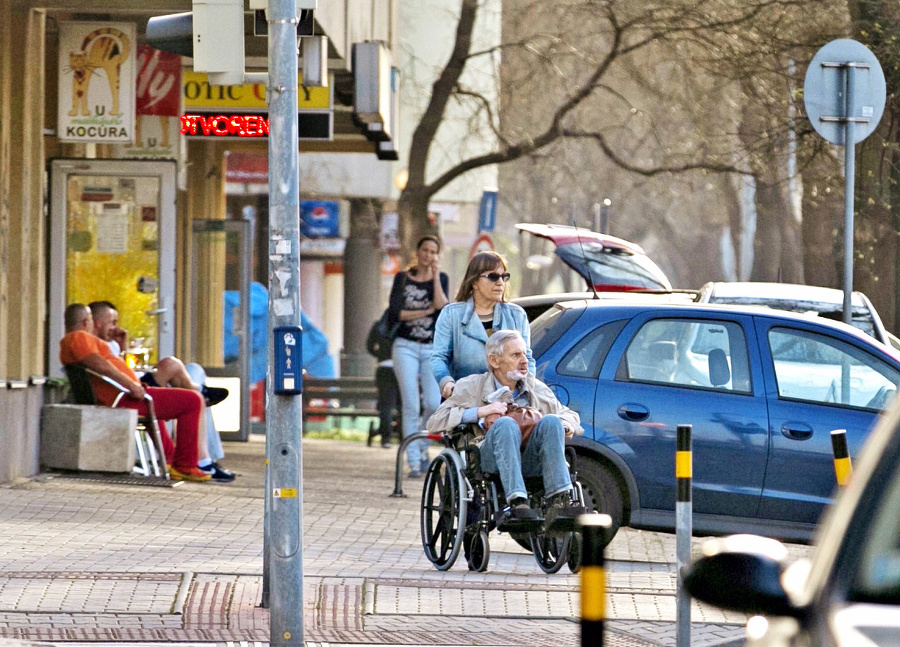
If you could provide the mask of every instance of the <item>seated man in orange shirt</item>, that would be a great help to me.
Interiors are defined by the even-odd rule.
[[[130,397],[123,397],[118,407],[136,409],[140,415],[148,415],[147,405],[143,398],[146,392],[152,396],[161,431],[165,454],[171,477],[176,480],[209,481],[212,477],[198,468],[198,428],[203,402],[200,392],[188,389],[174,388],[144,387],[135,374],[122,359],[112,354],[108,344],[92,333],[93,323],[90,309],[82,304],[71,304],[66,308],[64,318],[66,334],[60,342],[60,360],[63,364],[78,363],[117,382],[128,389]],[[119,392],[116,388],[102,380],[92,376],[92,386],[98,403],[111,406]],[[174,443],[167,432],[163,421],[174,419],[178,422],[178,443]]]

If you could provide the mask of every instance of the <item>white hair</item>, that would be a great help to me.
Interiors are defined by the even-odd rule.
[[[524,342],[524,338],[519,331],[511,329],[506,330],[498,330],[491,335],[485,345],[485,355],[487,359],[491,355],[502,356],[506,343],[514,339],[518,339]]]

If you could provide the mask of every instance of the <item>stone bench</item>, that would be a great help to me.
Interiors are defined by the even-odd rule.
[[[133,409],[117,409],[96,405],[50,404],[42,406],[40,463],[49,468],[69,470],[131,473],[135,465],[136,452],[134,431],[137,425],[137,411]]]

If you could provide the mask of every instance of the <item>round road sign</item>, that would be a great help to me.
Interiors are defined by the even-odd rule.
[[[837,39],[823,46],[815,55],[807,70],[804,86],[804,102],[808,118],[816,131],[829,142],[844,146],[848,122],[852,123],[850,144],[856,144],[870,135],[878,125],[883,114],[886,96],[885,77],[876,56],[864,45],[852,39]]]

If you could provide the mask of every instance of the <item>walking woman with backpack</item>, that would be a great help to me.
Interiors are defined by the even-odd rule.
[[[440,404],[440,392],[431,367],[431,358],[435,324],[439,312],[448,302],[449,279],[446,273],[440,271],[439,255],[441,250],[440,238],[427,234],[417,242],[415,262],[395,276],[389,302],[389,320],[392,325],[399,322],[392,350],[392,361],[401,396],[401,427],[404,438],[425,428],[425,423]],[[407,449],[407,459],[410,469],[409,477],[419,477],[427,469],[429,462],[428,450],[429,440],[411,442]]]

